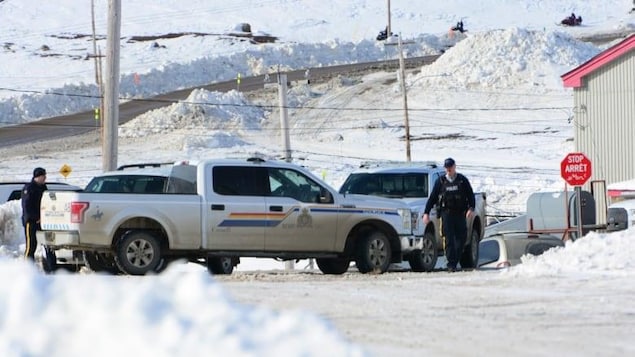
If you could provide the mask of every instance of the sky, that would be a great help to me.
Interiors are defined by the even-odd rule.
[[[632,352],[626,332],[614,331],[605,320],[585,327],[582,318],[600,319],[603,308],[590,302],[609,303],[613,323],[632,331],[632,279],[633,231],[609,234],[593,233],[562,248],[501,272],[473,272],[454,275],[390,273],[378,278],[350,272],[340,279],[324,278],[298,263],[298,273],[281,272],[284,263],[246,258],[231,277],[211,277],[202,269],[182,264],[153,277],[114,277],[83,273],[44,275],[19,258],[25,247],[18,202],[0,204],[0,298],[0,356],[113,354],[118,352],[166,355],[206,352],[250,356],[285,354],[309,356],[334,355],[354,356],[428,352],[469,355],[474,347],[491,348],[487,338],[505,336],[511,341],[544,343],[554,331],[561,333],[564,344],[545,343],[536,354],[559,352],[570,356],[581,347],[572,341],[576,333],[610,342],[600,351],[590,347],[582,352],[611,355]],[[560,77],[614,43],[590,44],[576,38],[635,31],[631,1],[448,1],[438,2],[391,1],[392,31],[402,35],[406,57],[444,53],[434,64],[409,71],[406,77],[413,161],[456,159],[458,170],[467,175],[476,191],[487,192],[488,214],[521,214],[532,193],[564,190],[558,164],[573,147],[573,98],[571,90],[563,88]],[[306,0],[238,1],[160,1],[127,0],[122,6],[121,49],[121,101],[145,97],[183,88],[283,70],[397,58],[396,48],[374,40],[387,21],[386,1],[315,2]],[[88,110],[96,105],[95,73],[94,62],[85,58],[92,52],[90,2],[9,0],[0,2],[0,61],[0,125],[34,122],[42,118]],[[359,77],[339,76],[325,83],[295,85],[288,92],[293,158],[337,188],[362,160],[405,160],[403,99],[396,72],[378,72]],[[236,91],[222,93],[194,90],[186,100],[141,115],[119,129],[119,164],[219,157],[243,157],[257,153],[273,159],[282,155],[276,88],[251,95]],[[404,325],[385,322],[392,332],[378,339],[372,322],[359,320],[369,306],[341,300],[354,295],[369,305],[390,297],[407,299],[433,290],[439,295],[425,299],[440,310],[429,319],[437,323],[456,318],[444,304],[454,299],[428,283],[449,284],[456,297],[478,289],[476,300],[486,304],[492,297],[499,304],[478,310],[469,299],[456,298],[466,322],[480,326],[485,318],[501,319],[496,306],[517,305],[520,296],[535,296],[505,323],[485,324],[464,344],[442,336],[429,345],[398,339],[412,333],[412,316],[403,316]],[[98,134],[84,136],[1,149],[0,181],[29,180],[33,167],[42,166],[49,171],[48,180],[83,186],[102,169]],[[275,44],[254,44],[229,36],[247,22],[254,33],[279,37]],[[97,48],[105,51],[107,1],[95,1]],[[555,301],[563,296],[585,303],[559,310],[539,300]],[[584,18],[582,27],[558,27],[559,20],[573,12]],[[135,36],[159,36],[169,33],[206,33],[152,41],[130,41]],[[448,29],[462,18],[469,32],[450,36]],[[512,322],[535,330],[530,338],[514,332]],[[388,303],[382,307],[395,316],[404,313],[400,304]],[[66,163],[73,168],[67,179],[56,172]],[[582,323],[575,333],[557,322]],[[506,351],[533,355],[529,349]],[[427,308],[418,300],[411,308]],[[328,296],[342,298],[334,305]],[[548,326],[546,333],[534,326]]]

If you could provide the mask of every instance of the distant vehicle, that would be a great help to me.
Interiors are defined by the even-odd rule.
[[[608,191],[608,195],[611,203],[608,208],[607,219],[607,231],[615,231],[624,230],[635,226],[635,180],[631,180],[612,184],[607,187]]]
[[[56,262],[50,261],[44,256],[42,257],[43,267],[44,271],[53,271],[60,267],[62,267],[68,270],[77,270],[84,264],[81,252],[77,251],[75,252],[68,250],[61,250],[57,252]],[[27,182],[25,181],[15,181],[13,182],[0,182],[0,204],[3,203],[14,200],[21,200],[22,189]],[[48,190],[63,191],[82,191],[80,187],[58,182],[48,182],[46,183]]]
[[[20,200],[22,191],[24,185],[29,182],[21,181],[16,181],[14,182],[0,182],[0,203],[4,203],[13,200]],[[47,188],[50,190],[63,191],[61,190],[80,191],[81,188],[64,183],[54,182],[47,182]]]
[[[437,179],[445,174],[444,168],[436,163],[427,161],[421,162],[392,162],[373,161],[362,163],[359,169],[349,175],[340,188],[340,193],[349,196],[369,195],[388,198],[405,202],[412,209],[412,225],[416,236],[423,238],[423,248],[414,252],[407,257],[413,271],[422,272],[430,272],[435,268],[438,256],[445,254],[439,228],[439,220],[436,207],[430,214],[431,221],[426,226],[423,222],[422,217],[429,195]],[[467,221],[468,231],[463,254],[459,262],[463,268],[475,268],[478,256],[478,243],[483,236],[486,219],[486,195],[480,192],[475,194],[475,204],[474,215]]]
[[[546,251],[555,247],[564,247],[564,242],[558,237],[547,234],[537,234],[521,232],[509,232],[505,233],[499,233],[483,239],[480,243],[479,252],[478,267],[486,269],[497,269],[510,267],[521,263],[521,257],[527,254],[537,256],[542,254]]]
[[[458,31],[461,33],[467,32],[467,29],[464,28],[464,25],[463,20],[460,20],[455,26],[451,27],[451,31]]]
[[[376,38],[377,41],[382,41],[388,39],[389,35],[388,34],[388,29],[386,26],[386,29],[380,31]],[[391,36],[393,36],[393,32],[391,30],[390,35]]]
[[[581,16],[577,16],[577,17],[572,13],[571,15],[565,18],[561,21],[561,25],[568,26],[581,26],[582,22],[582,18]]]

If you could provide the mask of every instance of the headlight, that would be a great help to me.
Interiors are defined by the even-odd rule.
[[[402,225],[405,230],[411,231],[412,229],[412,221],[411,210],[409,209],[405,209],[401,208],[403,209],[398,209],[397,211],[400,216],[402,220]]]

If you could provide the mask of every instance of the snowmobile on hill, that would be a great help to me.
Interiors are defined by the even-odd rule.
[[[582,22],[582,17],[580,16],[576,16],[573,12],[571,15],[562,20],[560,24],[566,26],[580,26]]]
[[[386,29],[380,31],[376,38],[377,41],[382,41],[387,39],[388,37],[388,29],[386,26]],[[393,34],[391,30],[390,36],[394,35]]]
[[[460,20],[455,26],[451,27],[451,31],[458,31],[461,33],[463,33],[467,31],[464,27],[464,24],[462,20]]]

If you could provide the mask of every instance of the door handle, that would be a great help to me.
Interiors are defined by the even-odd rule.
[[[271,206],[269,207],[270,211],[278,212],[282,212],[283,211],[283,207],[281,206]]]
[[[221,204],[212,204],[211,206],[211,210],[217,210],[221,211],[225,210],[225,205]]]

